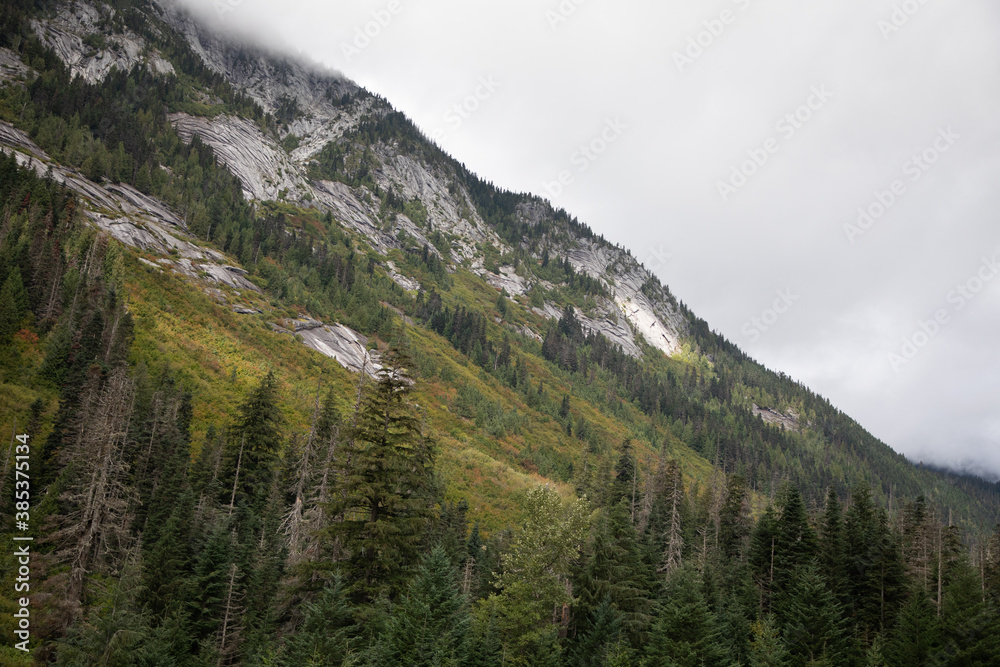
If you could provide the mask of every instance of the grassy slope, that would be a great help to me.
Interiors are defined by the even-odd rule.
[[[264,315],[240,315],[209,297],[197,281],[138,262],[139,252],[126,250],[124,268],[136,333],[132,351],[133,364],[145,364],[153,374],[167,363],[195,396],[193,455],[197,455],[209,426],[223,427],[248,389],[270,370],[278,377],[286,423],[286,435],[307,433],[318,384],[334,388],[344,415],[351,411],[359,377],[287,335],[273,332],[268,321],[286,310],[284,304],[269,303],[266,297],[232,297],[266,310]],[[424,410],[429,429],[438,446],[438,464],[447,499],[468,499],[472,518],[481,521],[487,530],[508,526],[517,515],[520,493],[538,483],[552,483],[568,494],[572,489],[564,465],[582,466],[585,446],[579,439],[567,435],[559,422],[543,411],[530,407],[520,395],[480,369],[438,334],[417,325],[405,328],[419,381],[413,399]],[[635,438],[639,458],[651,466],[657,454],[642,435],[649,419],[630,403],[622,403],[618,415],[610,415],[580,396],[594,389],[573,386],[566,375],[534,355],[524,355],[533,383],[541,383],[549,400],[558,402],[564,394],[572,394],[573,417],[587,419],[598,439],[615,446],[628,437]],[[473,390],[485,400],[499,405],[516,425],[497,437],[455,408],[460,388]],[[489,310],[496,298],[496,290],[466,270],[456,272],[448,300]],[[676,438],[670,438],[669,453],[681,460],[691,479],[706,477],[711,466]],[[541,318],[513,304],[520,318],[540,328]],[[31,397],[16,400],[21,406]],[[606,456],[615,456],[609,447]]]

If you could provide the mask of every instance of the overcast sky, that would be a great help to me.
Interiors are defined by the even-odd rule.
[[[229,29],[247,31],[328,65],[385,97],[478,174],[504,187],[544,195],[614,242],[627,246],[703,319],[763,363],[805,382],[910,459],[964,466],[1000,476],[1000,6],[993,0],[844,0],[823,3],[747,0],[503,0],[368,0],[344,3],[315,0],[186,0]]]

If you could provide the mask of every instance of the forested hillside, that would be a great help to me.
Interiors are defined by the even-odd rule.
[[[3,533],[0,605],[4,664],[115,665],[992,665],[1000,661],[1000,490],[995,483],[914,466],[806,386],[763,368],[699,319],[629,253],[538,198],[499,189],[441,151],[384,100],[343,78],[215,37],[166,3],[129,0],[93,4],[14,0],[0,9],[0,427],[15,436],[3,447]]]

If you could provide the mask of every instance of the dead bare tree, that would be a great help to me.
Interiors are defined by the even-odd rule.
[[[320,411],[320,392],[322,385],[321,380],[317,388],[311,427],[299,460],[295,489],[295,499],[292,506],[285,515],[279,528],[287,537],[288,555],[288,561],[290,565],[296,564],[301,560],[304,550],[303,544],[306,538],[307,519],[305,515],[306,496],[312,475],[311,464],[312,466],[314,444]]]
[[[71,510],[62,519],[61,526],[52,536],[61,546],[57,554],[70,565],[67,596],[77,601],[82,594],[86,575],[111,551],[122,552],[132,538],[129,534],[130,515],[129,510],[133,490],[127,483],[129,465],[123,456],[133,407],[134,386],[126,368],[122,366],[113,370],[103,383],[100,370],[92,370],[84,386],[79,415],[76,441],[63,452],[64,463],[74,471],[71,482],[60,498]]]
[[[240,595],[236,589],[237,566],[234,562],[230,567],[229,579],[222,622],[218,635],[218,641],[217,650],[218,654],[217,667],[230,663],[239,646],[241,630],[237,621],[241,615]]]
[[[659,571],[669,573],[674,569],[682,564],[683,539],[681,523],[681,505],[684,493],[683,478],[679,464],[672,459],[666,466],[664,476],[666,487],[664,492],[667,510],[668,522],[665,532],[666,544],[661,565]]]

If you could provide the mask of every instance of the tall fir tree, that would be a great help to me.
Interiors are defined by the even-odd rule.
[[[578,615],[583,617],[581,631],[589,631],[587,618],[594,612],[604,599],[609,599],[620,617],[619,623],[633,645],[641,645],[652,620],[654,604],[650,590],[653,586],[654,575],[645,561],[634,529],[630,521],[627,499],[623,498],[616,504],[607,509],[597,526],[591,555],[584,569],[576,592],[579,596]]]
[[[884,649],[884,654],[892,665],[912,665],[916,667],[934,664],[931,660],[940,648],[942,640],[941,633],[934,605],[922,585],[916,583],[911,586],[908,600],[904,605]]]
[[[378,382],[369,387],[360,407],[351,444],[345,444],[338,459],[340,484],[330,503],[330,513],[342,519],[331,523],[328,529],[332,537],[340,539],[349,554],[344,566],[354,601],[370,601],[384,594],[391,597],[397,595],[414,565],[436,501],[433,451],[414,406],[407,400],[413,383],[408,374],[409,360],[397,350],[390,350],[382,356]]]
[[[819,560],[820,570],[826,581],[829,588],[843,605],[848,601],[848,589],[846,555],[846,547],[844,535],[844,523],[842,509],[835,489],[831,486],[828,490],[819,533]]]
[[[853,490],[851,507],[847,511],[845,525],[847,579],[849,583],[851,608],[850,613],[863,647],[867,648],[877,634],[893,626],[905,591],[902,556],[884,511],[875,507],[868,485],[860,485]]]
[[[225,484],[223,488],[223,502],[228,504],[231,508],[257,506],[266,501],[283,441],[281,431],[283,418],[277,402],[277,381],[273,373],[269,373],[250,392],[238,409],[236,418],[229,431],[229,439],[224,455],[223,464]]]

